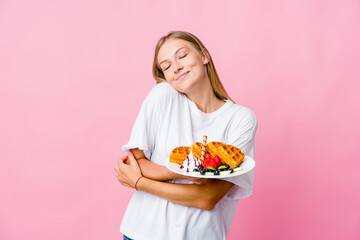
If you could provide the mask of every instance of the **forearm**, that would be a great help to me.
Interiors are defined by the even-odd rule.
[[[186,206],[199,208],[205,210],[211,210],[226,194],[231,188],[233,184],[229,182],[218,180],[211,180],[207,181],[204,185],[188,184],[176,184],[156,181],[146,178],[142,178],[138,183],[137,187],[140,191],[144,191],[165,199],[172,202],[177,204]]]
[[[160,181],[165,181],[175,179],[179,178],[178,177],[165,167],[154,163],[150,161],[145,158],[142,158],[137,160],[138,163],[140,167],[142,174],[147,178]]]
[[[119,182],[123,185],[129,187],[136,188],[141,191],[147,192],[177,204],[204,209],[205,210],[211,210],[227,193],[232,188],[233,184],[229,182],[215,179],[210,179],[202,185],[192,184],[186,184],[168,183],[150,179],[146,175],[151,175],[154,171],[159,170],[157,178],[165,178],[168,176],[163,167],[148,161],[149,160],[138,158],[136,159],[132,153],[128,154],[128,155],[118,159],[118,165],[115,166],[116,176]],[[140,170],[139,162],[142,162],[144,172]],[[147,161],[146,163],[141,161]]]
[[[142,173],[144,176],[150,179],[161,181],[166,181],[174,179],[178,179],[182,177],[181,176],[172,172],[164,166],[159,165],[152,162],[147,159],[143,151],[137,148],[136,149],[132,149],[130,150],[132,154],[133,154],[139,165]]]

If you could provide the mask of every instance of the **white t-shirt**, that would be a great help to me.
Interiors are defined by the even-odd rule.
[[[135,148],[143,150],[148,160],[160,165],[166,165],[169,160],[169,156],[173,148],[180,146],[190,146],[196,142],[202,142],[203,136],[207,134],[208,142],[218,141],[238,147],[247,155],[254,158],[254,138],[257,127],[257,121],[253,112],[248,108],[235,104],[228,99],[223,106],[213,113],[205,113],[198,109],[195,103],[171,87],[168,83],[164,82],[154,86],[144,101],[138,116],[134,124],[128,144],[123,146],[124,151]],[[120,232],[136,240],[200,239],[215,240],[225,239],[230,229],[235,210],[239,199],[249,197],[252,193],[254,170],[246,174],[235,177],[223,179],[235,184],[229,192],[218,203],[210,212],[196,208],[179,205],[145,192],[137,191],[133,194],[121,223]],[[192,183],[182,179],[169,181],[171,182]]]

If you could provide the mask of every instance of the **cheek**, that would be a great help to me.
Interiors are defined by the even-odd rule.
[[[182,64],[183,64],[184,67],[192,67],[197,65],[198,63],[197,59],[191,58],[188,58],[184,59]]]
[[[164,76],[167,81],[171,81],[173,76],[170,71],[166,71],[165,73],[164,71]]]
[[[188,60],[187,58],[185,62],[184,60],[184,67],[188,67],[187,68],[191,67],[193,70],[202,68],[204,66],[202,61],[200,60],[202,59],[196,58],[189,58]]]

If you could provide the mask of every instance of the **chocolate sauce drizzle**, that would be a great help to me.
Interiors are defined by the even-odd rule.
[[[197,158],[195,156],[193,157],[194,165],[196,168],[200,168],[202,165],[201,166],[201,161]],[[183,160],[186,160],[187,158],[187,166],[184,166],[184,164],[180,165],[180,169],[182,169],[186,167],[187,167],[186,170],[186,172],[190,172],[189,171],[190,160],[188,156]]]

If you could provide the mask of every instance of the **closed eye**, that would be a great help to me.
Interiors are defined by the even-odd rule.
[[[181,59],[187,56],[189,54],[185,54],[179,57]],[[168,66],[164,69],[164,71],[169,69],[171,65]]]

